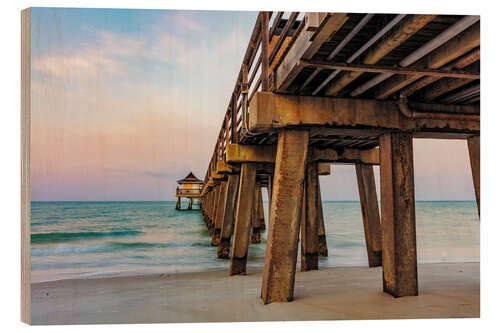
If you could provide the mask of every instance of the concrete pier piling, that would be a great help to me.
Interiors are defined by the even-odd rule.
[[[255,195],[256,173],[256,168],[255,164],[249,163],[242,163],[241,168],[240,180],[235,220],[234,237],[232,252],[232,256],[230,261],[229,274],[232,275],[246,273],[246,267],[249,241],[251,228],[252,218],[253,203]]]
[[[412,136],[408,133],[399,132],[385,134],[380,137],[380,181],[381,203],[382,249],[383,283],[384,291],[396,297],[418,295],[416,235],[415,214],[414,182]]]
[[[271,204],[270,221],[269,226],[261,296],[264,303],[292,301],[293,295],[300,223],[300,218],[303,196],[305,172],[308,148],[309,130],[292,130],[286,129],[279,132]]]

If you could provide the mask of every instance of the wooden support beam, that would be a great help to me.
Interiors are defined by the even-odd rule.
[[[430,85],[424,90],[422,91],[421,95],[424,100],[432,100],[436,99],[436,98],[474,81],[473,79],[469,79],[465,80],[466,79],[448,78],[444,78]],[[479,62],[477,62],[469,67],[479,70]]]
[[[318,171],[323,175],[327,175],[330,171],[330,167],[329,163],[361,163],[379,165],[378,149],[361,150],[357,149],[345,149],[341,151],[333,149],[329,149],[311,148],[309,154],[308,158],[310,162],[324,162],[319,164]],[[267,172],[266,168],[270,170],[272,167],[267,164],[274,164],[276,153],[276,145],[247,145],[229,144],[227,148],[226,159],[228,164],[245,163],[243,162],[256,163],[262,163],[258,167],[258,171]]]
[[[256,170],[255,165],[250,163],[242,163],[241,168],[240,181],[235,221],[234,238],[232,251],[232,255],[230,263],[229,274],[232,275],[246,273],[246,267],[249,241],[250,235],[253,204],[255,192]]]
[[[265,163],[275,163],[276,145],[251,145],[229,144],[226,149],[226,163],[242,163],[246,162]]]
[[[317,163],[318,167],[318,175],[329,175],[331,174],[330,167],[331,169],[330,163]]]
[[[305,29],[302,30],[295,41],[282,62],[276,71],[275,90],[279,92],[285,92],[303,68],[298,65],[298,59],[309,59],[314,56],[324,42],[328,41],[342,26],[348,19],[346,13],[334,13],[326,16],[320,27],[312,31]]]
[[[318,167],[316,163],[309,163],[306,169],[306,174],[303,204],[303,212],[301,220],[301,271],[318,270],[318,224],[319,220],[318,215]]]
[[[380,222],[380,218],[373,168],[373,166],[356,164],[356,171],[361,208],[365,237],[368,260],[369,267],[377,267],[382,265],[382,234]]]
[[[479,216],[480,214],[480,136],[474,136],[467,139],[470,161],[476,200],[478,211]]]
[[[261,242],[261,224],[259,212],[259,192],[261,192],[261,190],[260,185],[256,184],[254,193],[254,197],[252,213],[252,226],[251,243],[255,244]]]
[[[417,259],[415,213],[414,182],[412,138],[410,134],[398,132],[383,135],[380,139],[380,180],[381,202],[382,250],[383,280],[383,287],[384,291],[396,297],[418,295]]]
[[[259,194],[258,203],[259,201],[258,211],[260,223],[260,228],[261,230],[265,230],[266,228],[264,211],[263,202],[262,189],[260,189]]]
[[[429,119],[425,118],[411,119],[402,114],[397,103],[392,101],[383,101],[305,96],[285,95],[262,92],[258,92],[251,101],[249,123],[250,130],[254,132],[263,131],[270,131],[291,126],[314,127],[318,126],[347,127],[372,131],[377,130],[382,133],[391,130],[399,130],[411,132],[418,132],[422,135],[436,133],[458,133],[479,134],[480,128],[480,123],[472,120]],[[479,113],[479,106],[453,106],[456,112],[471,113]],[[434,110],[437,106],[428,106]]]
[[[309,134],[308,130],[292,130],[286,129],[278,132],[278,141],[275,170],[271,201],[270,218],[261,296],[264,304],[289,301],[293,300],[293,295],[300,224],[300,208],[302,204],[304,185],[305,169],[307,161]]]
[[[269,57],[267,56],[269,53],[269,12],[263,12],[260,18],[261,24],[261,79],[262,91],[269,91]]]
[[[341,151],[333,149],[323,149],[311,148],[309,155],[309,161],[313,162],[321,161],[325,161],[339,163],[352,163],[374,165],[379,165],[379,149],[375,148],[367,150],[349,149],[345,149]],[[318,163],[318,165],[325,164],[323,163]]]
[[[222,221],[224,217],[225,203],[227,189],[228,185],[228,181],[222,181],[219,187],[219,191],[217,199],[217,203],[215,219],[214,226],[214,232],[212,238],[211,246],[218,246],[220,242],[220,238],[222,225]]]
[[[233,232],[234,224],[234,219],[236,208],[237,199],[240,175],[238,173],[228,175],[227,188],[225,199],[224,203],[225,203],[223,219],[222,218],[221,235],[219,245],[217,251],[217,259],[229,259],[230,245],[231,236]]]
[[[217,185],[212,192],[212,196],[211,203],[209,218],[210,216],[209,223],[209,231],[211,235],[212,239],[211,243],[212,247],[217,245],[215,242],[214,236],[215,226],[215,222],[217,211],[217,207],[220,190],[220,185]]]
[[[323,69],[352,71],[357,72],[384,73],[389,74],[410,75],[429,76],[443,78],[442,77],[468,79],[479,79],[480,75],[479,71],[449,70],[430,69],[417,67],[402,67],[396,66],[368,65],[341,63],[334,63],[326,61],[316,60],[299,60],[298,66]]]
[[[318,255],[324,257],[328,257],[328,250],[326,238],[326,231],[324,221],[324,217],[323,213],[321,193],[319,177],[318,178],[318,184],[317,188],[318,194],[318,209],[317,207],[318,213]]]
[[[225,175],[230,174],[239,173],[239,166],[234,164],[232,165],[227,163],[223,161],[218,161],[217,164],[217,174],[220,175]]]

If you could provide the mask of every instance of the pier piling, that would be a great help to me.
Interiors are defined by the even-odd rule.
[[[412,135],[408,133],[399,132],[385,134],[380,137],[380,180],[381,202],[382,248],[383,283],[383,290],[395,297],[418,295],[415,211]]]
[[[319,175],[318,178],[318,182],[317,180],[318,186],[317,185],[318,195],[318,201],[317,199],[318,206],[317,211],[318,209],[318,255],[324,257],[328,257],[328,248],[326,238],[326,232],[324,223],[323,208],[321,195],[321,191],[319,179]]]
[[[362,215],[366,245],[369,267],[377,267],[382,265],[382,236],[380,222],[380,218],[373,168],[371,165],[366,165],[356,164],[356,171],[359,194]]]
[[[222,219],[221,234],[220,240],[217,251],[217,258],[222,259],[229,259],[230,245],[231,236],[233,232],[234,226],[234,218],[236,207],[238,191],[239,182],[240,174],[229,174],[227,184],[226,198],[224,202],[225,205],[224,210],[224,214]]]
[[[306,169],[306,173],[304,191],[304,198],[302,206],[301,231],[301,271],[318,270],[318,225],[319,221],[318,214],[318,171],[317,163],[309,163]]]
[[[260,208],[261,194],[261,189],[259,184],[258,183],[255,187],[253,207],[252,214],[252,228],[251,243],[255,244],[261,242],[261,227]]]
[[[469,155],[473,181],[478,212],[480,216],[480,136],[472,136],[467,139]]]
[[[251,228],[253,204],[255,194],[256,174],[256,168],[255,164],[249,163],[242,163],[241,167],[240,182],[239,187],[235,221],[234,236],[232,252],[232,256],[230,261],[229,274],[232,275],[246,273],[246,267],[249,241]]]
[[[305,170],[307,161],[309,130],[298,130],[284,129],[279,132],[276,158],[268,235],[261,296],[264,303],[292,301],[293,295],[300,223],[300,217],[304,187]]]

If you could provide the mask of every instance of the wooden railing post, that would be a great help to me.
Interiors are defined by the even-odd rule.
[[[262,12],[261,19],[261,77],[262,91],[269,91],[269,12]]]

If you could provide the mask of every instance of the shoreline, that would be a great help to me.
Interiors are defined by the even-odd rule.
[[[48,324],[101,324],[124,323],[157,323],[247,321],[308,320],[388,319],[407,318],[470,318],[479,317],[480,282],[479,269],[480,263],[450,263],[418,264],[420,296],[396,298],[382,292],[382,268],[354,267],[322,268],[318,271],[300,272],[296,273],[295,298],[293,302],[263,305],[259,297],[263,270],[249,268],[247,275],[229,277],[226,270],[217,270],[193,273],[169,273],[126,276],[82,278],[32,283],[32,321],[33,325]]]

